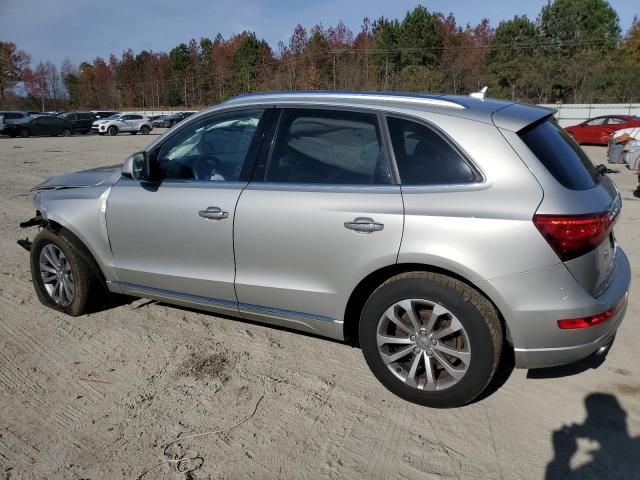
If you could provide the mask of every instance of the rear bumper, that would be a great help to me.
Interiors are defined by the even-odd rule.
[[[585,358],[597,353],[602,349],[608,350],[614,341],[618,327],[622,321],[626,312],[627,302],[627,295],[625,295],[624,305],[620,310],[616,316],[608,321],[609,327],[604,333],[594,340],[585,344],[575,345],[564,347],[530,349],[514,348],[515,362],[517,368],[539,368],[550,367],[569,364]]]
[[[618,247],[613,274],[608,285],[597,297],[591,296],[575,279],[563,264],[517,275],[490,280],[480,285],[496,304],[503,315],[508,329],[507,335],[514,347],[516,368],[542,368],[568,364],[589,356],[613,340],[626,312],[631,274],[629,262],[622,249]],[[559,329],[557,320],[595,315],[610,309],[619,306],[615,315],[605,322],[591,327],[567,330]]]

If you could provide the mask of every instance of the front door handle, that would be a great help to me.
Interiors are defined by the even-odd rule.
[[[344,227],[348,229],[353,230],[360,233],[371,233],[383,230],[384,224],[376,222],[372,219],[367,217],[359,217],[352,221],[344,222]]]
[[[219,220],[223,219],[228,218],[228,212],[224,211],[218,207],[209,207],[205,210],[201,210],[198,212],[199,216],[206,219],[215,220]]]

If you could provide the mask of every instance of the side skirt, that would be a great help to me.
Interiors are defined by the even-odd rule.
[[[245,319],[306,332],[342,341],[344,340],[343,329],[343,321],[312,314],[257,305],[239,303],[226,300],[150,287],[118,281],[107,281],[108,288],[112,292],[152,299],[182,306],[200,309],[211,312],[231,315]]]

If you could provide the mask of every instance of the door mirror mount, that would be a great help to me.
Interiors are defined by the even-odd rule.
[[[142,151],[133,154],[127,158],[122,167],[121,172],[122,177],[137,180],[143,180],[147,178],[147,156],[146,152]]]

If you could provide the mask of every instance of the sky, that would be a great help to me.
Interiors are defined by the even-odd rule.
[[[129,0],[0,0],[0,40],[13,42],[31,55],[32,63],[50,60],[59,66],[67,56],[76,64],[101,56],[107,58],[112,52],[118,56],[129,47],[136,53],[144,49],[167,52],[181,42],[187,43],[191,38],[214,37],[219,31],[226,38],[244,30],[255,31],[258,38],[264,38],[275,50],[279,41],[287,42],[295,26],[300,23],[307,29],[320,22],[326,27],[337,24],[341,20],[357,34],[365,16],[373,20],[381,16],[402,19],[408,10],[421,3],[431,11],[452,12],[460,25],[476,24],[486,16],[494,27],[502,20],[525,14],[533,21],[547,0],[426,0],[421,2],[406,0],[301,0],[295,1],[273,0],[155,0],[142,2]],[[630,26],[635,14],[640,14],[640,2],[636,0],[608,0],[618,13],[623,34]]]

